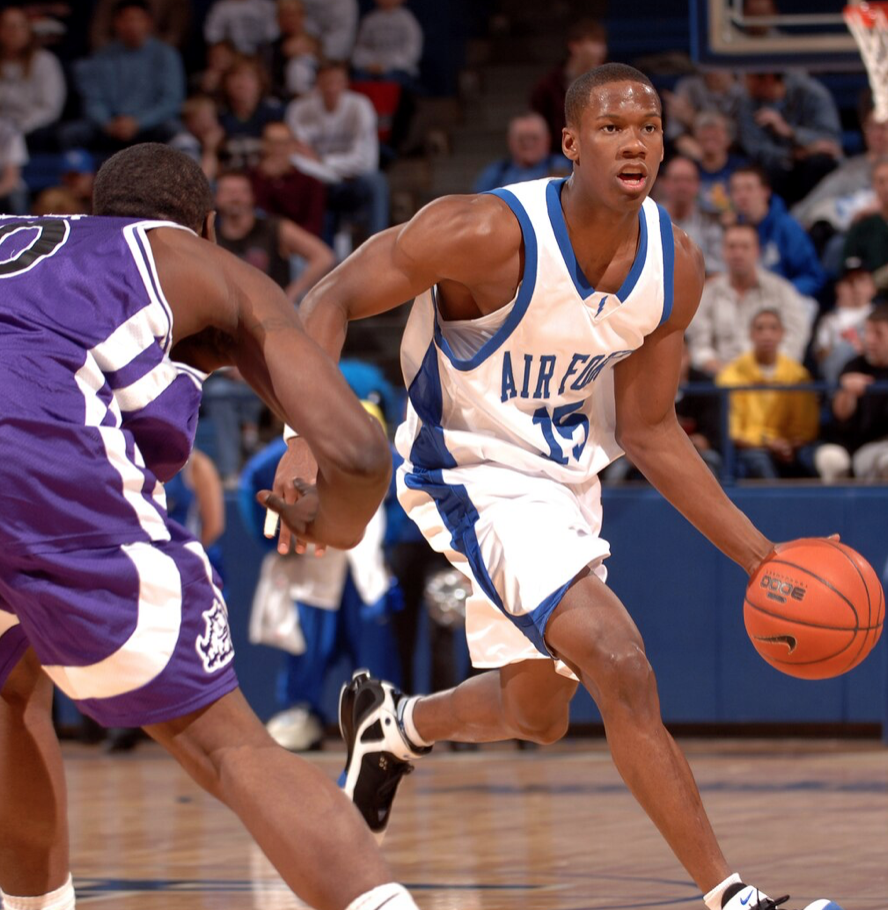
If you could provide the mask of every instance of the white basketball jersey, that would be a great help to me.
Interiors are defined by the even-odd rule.
[[[476,465],[501,465],[527,474],[544,475],[566,484],[583,484],[622,453],[615,440],[613,365],[630,354],[670,315],[673,296],[674,245],[671,222],[663,209],[647,198],[639,213],[639,239],[635,261],[617,293],[600,293],[587,283],[571,246],[559,196],[565,180],[546,178],[493,191],[513,210],[523,232],[525,269],[514,301],[503,311],[466,323],[443,324],[436,306],[435,287],[416,298],[404,334],[400,358],[410,401],[405,421],[398,430],[396,445],[408,471],[432,471]],[[450,329],[475,329],[476,345],[468,352]]]

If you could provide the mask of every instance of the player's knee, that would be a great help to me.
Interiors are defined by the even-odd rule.
[[[566,708],[554,714],[536,715],[529,715],[520,711],[512,712],[509,718],[510,724],[515,732],[516,738],[542,745],[552,744],[563,738],[567,732],[569,723],[569,715]]]
[[[588,673],[595,683],[599,694],[599,699],[614,704],[638,705],[650,699],[657,692],[653,670],[642,648],[634,641],[614,649],[606,648],[597,649],[588,662]]]

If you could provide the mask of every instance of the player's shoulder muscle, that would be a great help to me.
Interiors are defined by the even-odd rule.
[[[443,197],[426,205],[400,231],[397,243],[397,254],[413,261],[423,261],[431,265],[437,281],[448,279],[472,284],[474,279],[481,278],[519,252],[522,239],[520,226],[507,205],[495,196],[482,195],[455,195]]]
[[[672,225],[675,250],[674,285],[674,304],[669,323],[675,328],[686,329],[697,311],[705,279],[705,266],[703,254],[699,248],[691,239],[684,230]]]

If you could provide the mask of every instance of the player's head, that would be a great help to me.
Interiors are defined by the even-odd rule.
[[[194,160],[181,152],[159,143],[141,143],[120,151],[107,160],[98,171],[93,192],[93,214],[101,216],[168,220],[189,228],[204,236],[211,237],[214,211],[213,197],[206,176]]]
[[[623,64],[609,63],[593,69],[576,79],[568,90],[565,103],[566,126],[562,139],[563,152],[574,164],[574,178],[599,200],[634,202],[638,207],[652,187],[663,155],[662,109],[660,98],[649,78],[637,69]]]

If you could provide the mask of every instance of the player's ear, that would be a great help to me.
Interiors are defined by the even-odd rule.
[[[215,225],[216,211],[212,209],[206,216],[201,232],[201,236],[213,243],[216,243],[216,236]]]
[[[570,126],[566,126],[562,132],[562,152],[568,159],[575,163],[579,161],[579,150],[577,133]]]

